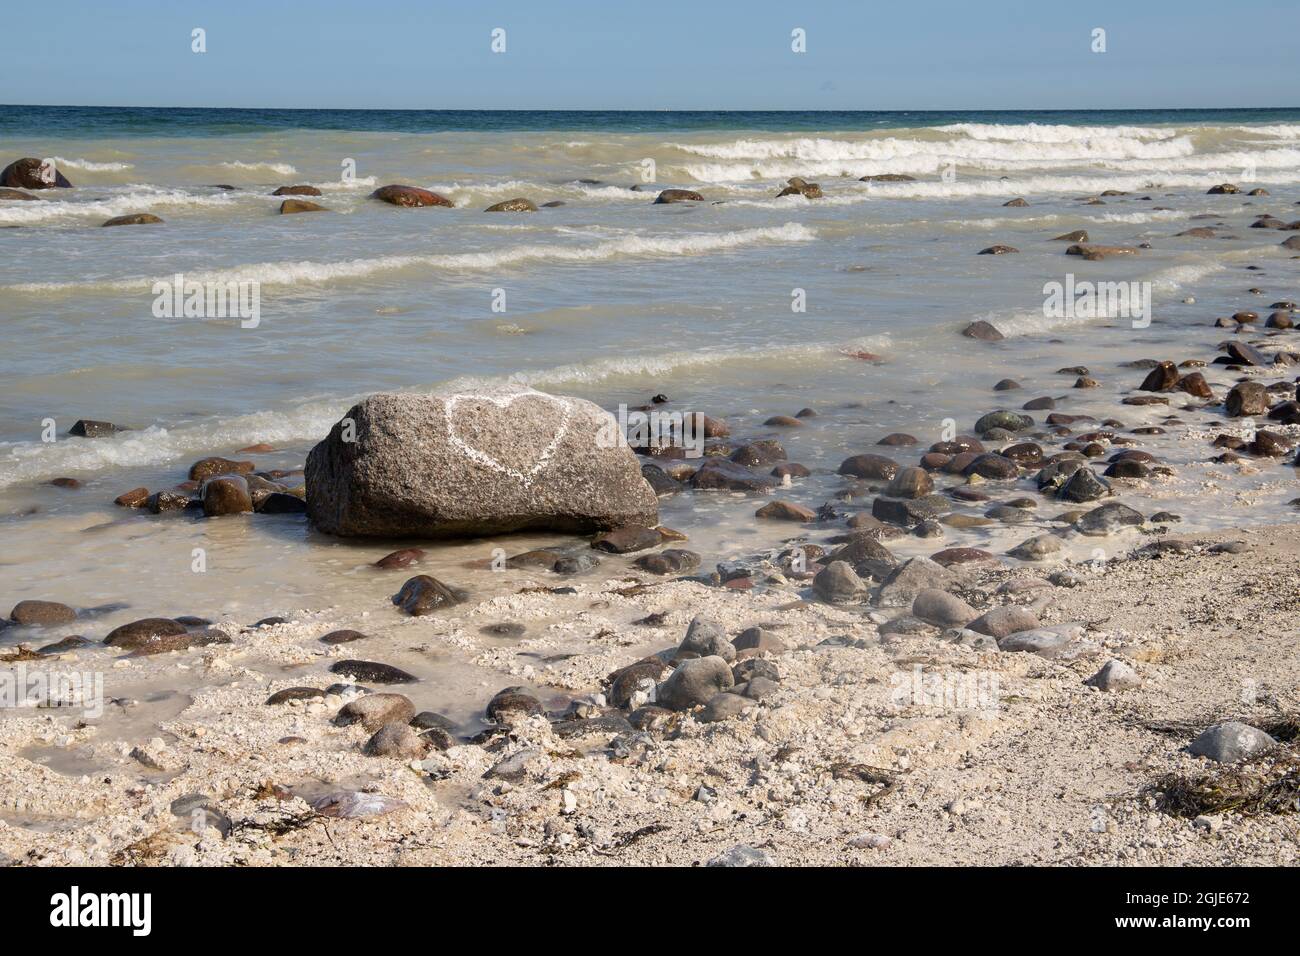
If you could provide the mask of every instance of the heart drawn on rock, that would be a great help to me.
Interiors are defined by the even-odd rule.
[[[527,488],[544,468],[567,433],[573,405],[568,401],[530,388],[515,393],[500,395],[485,393],[458,393],[443,400],[449,442],[472,460],[518,481]],[[527,426],[523,421],[498,418],[492,411],[509,413],[510,407],[517,402],[531,399],[550,403],[561,413],[553,423],[546,422],[537,427],[529,427],[535,419],[530,419]],[[506,456],[500,450],[495,457],[478,446],[493,438],[493,445],[501,445],[503,439],[512,437],[514,441],[508,446],[503,446],[514,460],[507,464],[498,458]],[[476,422],[463,422],[458,428],[456,412],[459,405],[480,402]]]

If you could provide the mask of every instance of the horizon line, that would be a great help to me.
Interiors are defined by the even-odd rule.
[[[768,109],[752,107],[655,107],[625,108],[596,107],[379,107],[289,106],[195,106],[191,105],[0,103],[0,108],[200,110],[274,110],[290,112],[325,111],[350,112],[496,113],[785,113],[796,114],[819,113],[951,113],[1031,112],[1044,113],[1113,112],[1155,112],[1300,110],[1300,105],[1167,107],[1161,106],[1121,107],[995,107],[893,108],[887,109],[859,107],[847,108],[794,108]]]

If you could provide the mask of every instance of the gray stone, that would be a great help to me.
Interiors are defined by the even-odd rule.
[[[1061,656],[1072,643],[1072,638],[1067,634],[1045,629],[1029,629],[1011,633],[997,640],[998,648],[1004,652],[1025,652],[1049,659]]]
[[[709,860],[706,866],[713,867],[733,867],[772,866],[776,865],[772,856],[766,851],[742,843]]]
[[[921,620],[939,627],[958,627],[964,625],[980,615],[964,601],[942,590],[928,588],[920,591],[913,601],[912,610],[913,616]]]
[[[727,692],[720,692],[711,697],[697,719],[702,723],[719,722],[740,717],[753,710],[757,705],[755,700],[738,694]]]
[[[344,705],[334,718],[334,724],[341,726],[359,723],[367,730],[373,732],[387,724],[399,722],[404,723],[411,721],[415,715],[414,705],[410,699],[400,694],[379,693],[363,696]]]
[[[1042,534],[1025,540],[1007,553],[1011,556],[1026,561],[1040,561],[1061,550],[1062,545],[1059,537],[1052,534]]]
[[[1106,692],[1114,692],[1135,689],[1141,685],[1141,678],[1131,666],[1119,659],[1111,659],[1104,664],[1093,676],[1086,680],[1085,684]]]
[[[1087,512],[1076,520],[1073,527],[1082,534],[1090,536],[1101,536],[1108,535],[1126,526],[1138,526],[1144,523],[1144,516],[1134,509],[1118,502],[1109,502]]]
[[[1189,746],[1190,753],[1196,756],[1202,756],[1218,762],[1233,762],[1256,753],[1277,743],[1270,735],[1259,729],[1238,721],[1225,721],[1212,726],[1200,734]]]
[[[709,656],[682,661],[657,689],[656,701],[659,705],[675,710],[685,710],[695,706],[707,704],[718,691],[724,691],[735,685],[731,670],[723,658],[716,656]]]
[[[381,727],[363,746],[363,753],[368,756],[391,757],[402,759],[421,759],[428,753],[431,743],[420,736],[405,723],[390,723]]]
[[[615,419],[591,402],[511,386],[481,392],[442,395],[374,394],[352,408],[308,456],[306,471],[308,514],[319,531],[346,536],[447,538],[539,530],[587,534],[629,525],[658,525],[657,497],[642,475],[634,453],[618,439]]]
[[[1111,492],[1108,482],[1096,475],[1090,468],[1082,467],[1073,473],[1067,481],[1062,485],[1057,493],[1057,497],[1063,500],[1075,502],[1085,502],[1095,500],[1105,496]]]
[[[736,649],[720,626],[707,618],[696,616],[691,622],[684,638],[679,647],[679,651],[686,651],[702,657],[717,656],[728,662],[735,661]]]
[[[873,603],[881,607],[909,607],[921,591],[930,588],[946,591],[956,586],[957,576],[929,558],[919,557],[908,560],[893,570],[878,589]]]
[[[843,561],[833,561],[815,575],[813,583],[813,590],[822,600],[832,604],[850,603],[860,598],[865,590],[865,584],[849,564]]]
[[[1039,629],[1039,622],[1037,616],[1026,608],[1013,605],[1004,605],[990,610],[970,623],[967,627],[977,632],[989,635],[998,640],[1001,648],[1003,639],[1014,633]]]

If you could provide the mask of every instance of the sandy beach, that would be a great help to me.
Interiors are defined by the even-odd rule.
[[[23,242],[0,272],[0,305],[14,317],[0,415],[0,863],[16,866],[866,865],[1085,866],[1295,865],[1300,794],[1296,488],[1300,125],[1288,111],[994,116],[804,118],[635,116],[517,119],[529,128],[500,132],[500,120],[398,115],[379,128],[246,110],[178,119],[71,107],[18,124],[30,153],[0,172],[0,225]],[[115,337],[88,349],[84,323],[103,313]],[[330,180],[342,150],[365,156],[360,175]]]

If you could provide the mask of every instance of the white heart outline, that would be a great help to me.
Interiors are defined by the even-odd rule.
[[[566,435],[573,408],[571,403],[566,399],[528,388],[505,397],[481,393],[458,393],[443,399],[448,441],[473,461],[514,478],[527,488],[548,463],[551,456]],[[558,405],[564,410],[564,417],[558,429],[533,466],[527,473],[508,467],[465,441],[458,435],[452,417],[455,406],[462,400],[480,400],[489,402],[501,409],[506,409],[517,400],[535,396],[540,397]]]

